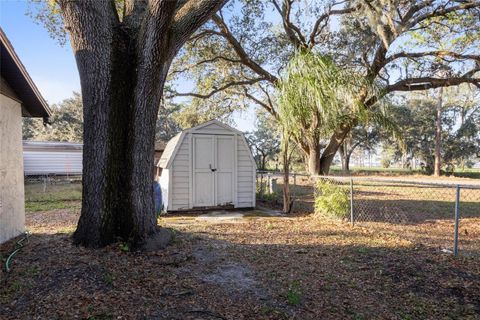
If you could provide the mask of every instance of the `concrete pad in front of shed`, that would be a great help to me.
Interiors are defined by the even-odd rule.
[[[201,221],[213,223],[237,222],[241,222],[242,219],[246,217],[270,217],[281,216],[282,214],[281,212],[264,208],[257,208],[257,209],[245,211],[228,211],[224,210],[218,211],[212,211],[201,215],[196,218],[196,220]]]
[[[243,212],[233,211],[228,211],[224,210],[222,211],[212,211],[201,215],[196,218],[196,220],[213,223],[235,222],[238,222],[243,218],[244,214]]]

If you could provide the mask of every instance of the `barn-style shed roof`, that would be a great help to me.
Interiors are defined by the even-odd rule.
[[[219,121],[214,119],[199,125],[183,131],[179,133],[170,140],[167,144],[161,158],[157,164],[158,167],[165,168],[170,167],[172,159],[174,158],[176,153],[184,138],[188,133],[194,133],[199,130],[217,126],[227,130],[233,133],[241,135],[244,138],[243,132],[240,131],[234,128]],[[214,134],[219,134],[212,130],[211,133]],[[253,156],[251,159],[254,162]]]

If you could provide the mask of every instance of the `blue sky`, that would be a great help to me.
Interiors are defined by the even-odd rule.
[[[32,18],[26,15],[29,5],[26,0],[0,0],[0,25],[14,47],[17,54],[20,58],[30,75],[42,94],[49,104],[54,104],[72,96],[73,91],[80,92],[80,83],[77,69],[73,53],[68,42],[64,47],[60,46],[56,40],[52,39],[44,27],[34,22]],[[243,131],[249,131],[253,129],[255,118],[253,111],[234,114],[235,123],[237,128]]]
[[[71,96],[73,91],[80,91],[80,83],[75,60],[69,45],[62,47],[53,39],[49,35],[44,27],[35,23],[31,18],[25,15],[28,7],[28,2],[20,0],[2,0],[0,3],[0,25],[12,44],[16,52],[44,97],[50,104],[58,103],[62,100]]]

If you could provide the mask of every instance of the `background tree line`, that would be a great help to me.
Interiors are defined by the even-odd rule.
[[[356,102],[364,105],[365,109],[375,109],[379,100],[390,97],[399,92],[425,90],[470,83],[478,86],[479,57],[478,52],[480,23],[479,17],[479,3],[475,1],[333,1],[297,1],[293,0],[249,1],[231,1],[193,36],[181,52],[169,76],[172,82],[186,76],[196,82],[193,92],[180,92],[173,86],[166,98],[191,97],[190,108],[199,113],[207,113],[211,110],[243,110],[246,104],[257,105],[279,122],[278,93],[285,68],[296,52],[303,50],[328,58],[334,64],[354,74],[360,75],[366,80],[364,85],[356,85]],[[313,131],[310,122],[304,122],[303,133],[313,132],[314,136],[307,134],[297,135],[293,137],[309,163],[308,171],[313,174],[327,174],[337,152],[351,136],[351,131],[359,125],[359,117],[345,117],[330,131],[324,129],[323,122],[312,119],[316,127]],[[356,108],[351,105],[344,105],[344,110],[350,112]],[[372,86],[379,88],[375,93],[366,89]]]
[[[260,169],[266,168],[267,159],[278,159],[280,117],[279,96],[286,67],[298,51],[308,51],[345,71],[351,92],[349,101],[341,101],[341,106],[325,100],[322,107],[312,102],[309,112],[303,114],[304,120],[290,113],[291,124],[300,124],[292,138],[300,150],[307,171],[314,174],[327,173],[336,154],[340,155],[343,170],[348,170],[353,152],[359,148],[373,151],[378,144],[393,134],[398,141],[400,127],[395,130],[393,120],[398,114],[387,114],[385,106],[402,96],[405,104],[416,104],[407,101],[411,94],[400,94],[405,91],[427,91],[431,95],[432,88],[447,87],[471,83],[470,90],[474,91],[478,81],[479,57],[474,49],[479,46],[479,4],[473,1],[375,1],[370,7],[359,1],[335,2],[311,1],[307,3],[293,0],[251,1],[236,0],[230,2],[190,38],[175,60],[169,73],[165,99],[159,110],[155,133],[156,139],[167,140],[180,130],[214,118],[229,122],[233,112],[246,110],[253,105],[261,111],[254,133],[247,134]],[[24,138],[67,140],[80,141],[78,130],[68,124],[70,103],[66,100],[55,111],[55,122],[49,131],[38,125],[26,127]],[[414,152],[429,172],[433,169],[430,159],[409,141],[406,146],[410,155],[399,156],[402,150],[390,151],[392,160],[411,158]],[[194,92],[177,92],[178,84],[186,79],[194,81]],[[445,166],[451,167],[454,151],[444,149]],[[447,148],[453,140],[450,136],[443,145]],[[354,104],[363,104],[361,112]],[[429,103],[430,108],[435,108],[435,103]],[[274,18],[264,19],[273,14]]]

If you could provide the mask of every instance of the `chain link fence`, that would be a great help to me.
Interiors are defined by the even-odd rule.
[[[480,255],[480,184],[452,184],[382,178],[322,176],[311,178],[301,174],[292,174],[290,178],[290,191],[294,201],[294,211],[337,217],[353,225],[374,230],[386,236],[394,235],[417,244],[436,248],[448,252]],[[261,172],[257,173],[257,198],[260,204],[281,207],[283,177],[282,173]]]
[[[434,183],[422,181],[391,180],[383,178],[322,176],[312,178],[304,174],[292,173],[289,180],[291,197],[294,201],[293,211],[297,213],[313,213],[340,218],[353,225],[367,228],[388,236],[395,235],[418,244],[438,248],[455,254],[459,251],[466,254],[480,255],[480,184],[456,184]],[[82,189],[81,176],[25,176],[25,190],[26,212],[68,208],[80,205]],[[257,175],[257,204],[281,209],[283,200],[282,195],[283,173],[259,171]]]
[[[25,202],[25,207],[27,212],[42,211],[75,207],[79,208],[82,194],[82,178],[80,175],[76,176],[41,175],[36,175],[34,176],[24,176]]]
[[[282,197],[283,191],[282,187],[284,178],[283,173],[279,172],[263,171],[257,171],[256,180],[256,192],[257,200],[262,205],[273,207],[281,207],[284,198]],[[311,212],[312,205],[310,199],[314,191],[314,189],[309,175],[292,172],[289,177],[289,187],[292,198],[296,200],[294,203],[294,210],[298,212],[300,211]]]
[[[349,195],[350,203],[350,223],[376,229],[383,232],[400,234],[406,239],[425,245],[434,246],[448,252],[452,252],[456,255],[460,249],[465,253],[480,254],[480,185],[451,184],[375,179],[357,179],[350,179],[350,191]],[[347,184],[343,180],[341,184]]]

